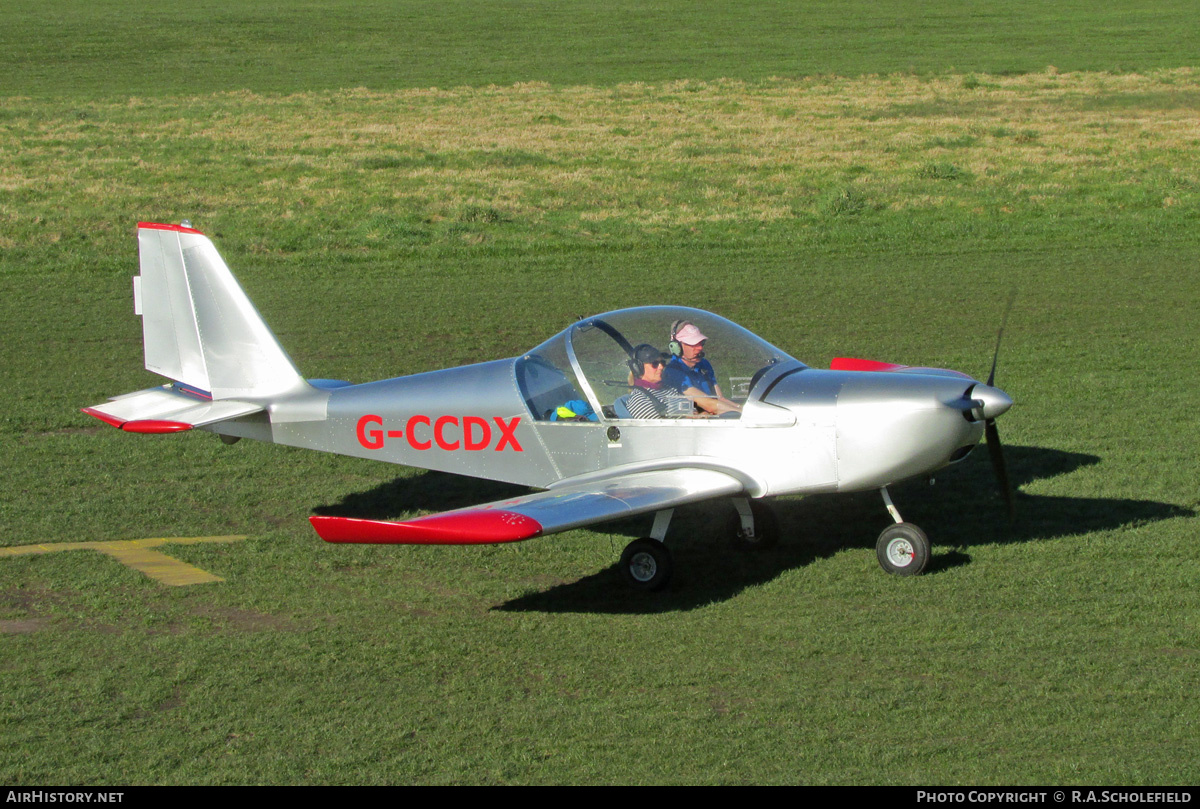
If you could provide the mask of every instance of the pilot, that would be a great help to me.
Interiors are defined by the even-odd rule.
[[[692,399],[697,409],[718,417],[727,413],[739,413],[742,406],[723,396],[712,365],[704,356],[707,338],[693,323],[686,321],[676,321],[672,326],[669,347],[673,355],[663,371],[663,385]]]
[[[662,380],[666,356],[656,348],[648,344],[642,344],[635,348],[629,364],[633,374],[632,391],[626,398],[626,405],[631,417],[638,419],[708,417],[707,413],[697,415],[690,398],[664,386]]]

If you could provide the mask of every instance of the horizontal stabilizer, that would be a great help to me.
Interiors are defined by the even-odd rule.
[[[338,543],[399,544],[480,544],[514,542],[609,520],[665,509],[719,496],[739,494],[744,488],[736,478],[722,472],[705,469],[674,469],[634,473],[562,486],[551,490],[483,505],[398,522],[314,515],[310,521],[323,540]]]
[[[183,392],[170,384],[116,397],[106,404],[83,408],[82,412],[128,432],[153,433],[165,433],[182,431],[255,413],[265,409],[259,405],[231,400],[211,401],[189,392]]]

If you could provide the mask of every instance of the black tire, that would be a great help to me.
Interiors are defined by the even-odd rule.
[[[931,557],[931,546],[926,534],[916,524],[906,523],[900,523],[890,526],[881,533],[877,541],[877,558],[882,568],[889,573],[901,576],[915,576],[923,572]]]
[[[659,591],[666,587],[673,574],[673,564],[670,552],[662,542],[649,538],[641,538],[630,543],[623,551],[620,562],[621,572],[627,583],[634,589],[644,591]]]
[[[727,525],[726,533],[730,536],[735,547],[740,550],[749,551],[765,550],[776,546],[780,537],[777,517],[772,507],[762,500],[748,500],[754,520],[754,537],[747,537],[742,528],[740,516],[736,509]]]

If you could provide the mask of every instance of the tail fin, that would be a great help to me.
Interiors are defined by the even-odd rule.
[[[234,277],[210,240],[197,230],[177,225],[140,223],[138,232],[141,275],[134,279],[136,313],[142,315],[146,369],[210,393],[213,399],[262,399],[302,387],[305,382]]]

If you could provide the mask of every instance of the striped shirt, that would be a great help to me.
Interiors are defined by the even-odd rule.
[[[693,414],[693,404],[689,398],[669,390],[657,390],[639,386],[635,386],[626,400],[626,405],[632,417],[636,419],[667,418],[679,418]]]

